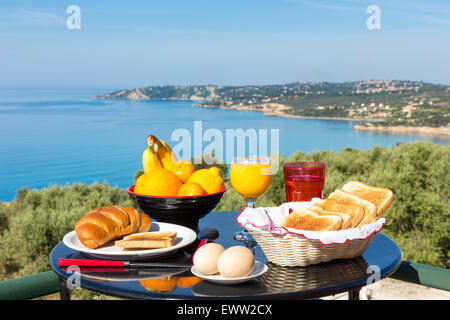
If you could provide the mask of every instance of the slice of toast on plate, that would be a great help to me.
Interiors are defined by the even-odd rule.
[[[176,238],[177,234],[175,231],[152,231],[154,232],[137,233],[129,235],[124,237],[123,240],[158,240],[166,238]]]
[[[127,249],[148,249],[165,248],[173,246],[177,236],[177,233],[174,231],[155,231],[153,232],[137,233],[129,235],[125,237],[121,240],[115,241],[115,246],[120,248]]]
[[[119,248],[128,249],[150,249],[165,248],[170,247],[174,244],[173,243],[172,239],[164,239],[160,240],[121,240],[115,241],[115,246]]]

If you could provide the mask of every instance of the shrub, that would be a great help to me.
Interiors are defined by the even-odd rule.
[[[117,188],[110,188],[107,183],[90,185],[78,184],[64,187],[54,186],[40,191],[34,190],[30,191],[26,188],[19,189],[15,201],[7,208],[8,214],[1,214],[4,210],[0,209],[0,219],[5,220],[2,216],[7,216],[8,226],[1,225],[3,230],[0,237],[0,271],[3,278],[17,275],[22,275],[44,271],[49,269],[49,262],[48,258],[52,248],[62,239],[65,234],[73,229],[77,220],[90,210],[107,205],[135,206],[125,191]],[[5,208],[5,203],[0,208]]]

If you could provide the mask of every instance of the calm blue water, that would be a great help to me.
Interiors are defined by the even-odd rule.
[[[260,113],[228,110],[196,108],[189,101],[108,101],[91,99],[94,95],[112,91],[112,89],[0,89],[0,201],[9,201],[13,200],[17,190],[24,186],[41,189],[53,184],[64,185],[80,182],[88,183],[107,181],[110,185],[125,188],[132,183],[135,172],[141,168],[141,155],[146,146],[146,136],[151,133],[171,144],[171,133],[178,128],[187,129],[193,136],[194,121],[202,120],[203,132],[210,128],[219,129],[225,138],[226,129],[279,129],[280,153],[288,156],[298,150],[308,153],[318,150],[332,150],[337,152],[346,147],[356,148],[366,150],[376,145],[385,146],[392,146],[400,142],[419,140],[425,140],[440,144],[448,144],[450,140],[404,135],[392,135],[362,132],[356,132],[352,128],[355,123],[340,121],[297,119],[266,117]],[[203,148],[210,142],[204,141]]]

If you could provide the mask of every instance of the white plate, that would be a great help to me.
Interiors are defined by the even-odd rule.
[[[255,260],[255,264],[253,269],[249,276],[237,278],[226,278],[219,274],[211,275],[206,275],[200,272],[194,267],[191,268],[191,272],[196,276],[208,281],[221,284],[235,284],[245,282],[259,277],[267,271],[269,267],[263,263]]]
[[[75,250],[101,258],[117,260],[137,260],[151,257],[155,257],[168,254],[175,250],[179,249],[188,245],[195,241],[198,235],[192,230],[186,227],[174,224],[159,222],[151,222],[150,231],[173,231],[177,232],[177,237],[173,246],[167,248],[135,250],[126,251],[120,248],[114,247],[114,241],[95,249],[88,248],[83,245],[78,238],[75,231],[72,231],[65,235],[62,242],[68,247]]]

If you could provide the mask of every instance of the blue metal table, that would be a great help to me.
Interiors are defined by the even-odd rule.
[[[258,279],[235,285],[224,285],[216,284],[193,277],[189,269],[158,269],[118,271],[109,269],[96,272],[85,272],[75,273],[71,270],[61,269],[58,265],[58,258],[90,258],[84,254],[70,249],[61,242],[53,249],[50,255],[50,262],[52,269],[59,275],[62,299],[70,299],[70,287],[76,278],[80,287],[98,293],[122,298],[141,299],[300,299],[316,298],[344,292],[348,292],[350,299],[358,299],[360,289],[364,286],[389,276],[396,271],[402,261],[402,251],[392,240],[383,234],[379,232],[362,256],[352,259],[336,260],[306,267],[282,267],[269,262],[258,245],[255,249],[255,259],[268,264],[268,271]],[[235,222],[238,212],[225,212],[213,211],[199,221],[199,229],[210,227],[216,228],[219,232],[219,236],[215,241],[226,247],[241,244],[233,239],[233,234],[243,229]],[[196,249],[198,241],[183,249],[164,259],[172,261],[187,261]]]

